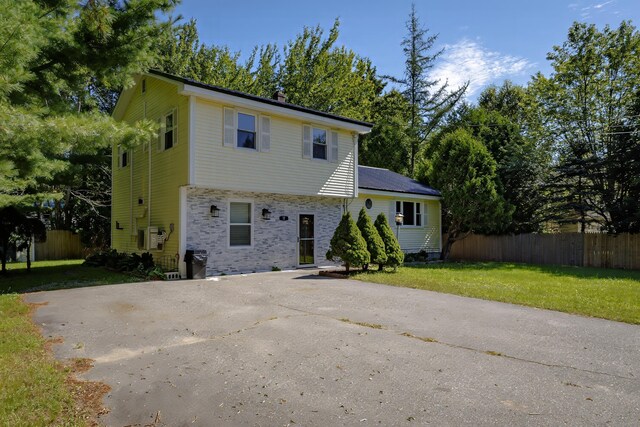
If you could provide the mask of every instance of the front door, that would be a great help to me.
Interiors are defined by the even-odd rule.
[[[314,252],[314,215],[308,214],[300,214],[299,219],[299,265],[312,265],[315,263]]]

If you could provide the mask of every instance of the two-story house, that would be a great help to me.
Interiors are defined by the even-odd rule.
[[[205,84],[156,71],[138,77],[134,86],[122,92],[114,112],[114,118],[132,123],[142,119],[156,120],[160,125],[159,138],[129,150],[113,146],[112,215],[112,246],[119,251],[134,252],[150,251],[161,264],[177,267],[183,276],[185,272],[184,256],[187,249],[205,249],[208,255],[207,274],[259,271],[327,264],[325,256],[330,240],[343,212],[366,206],[373,214],[383,210],[393,222],[394,212],[403,212],[406,221],[399,231],[401,244],[406,251],[438,251],[440,246],[440,205],[438,192],[392,172],[380,169],[358,167],[358,135],[370,132],[371,124],[286,103],[282,94],[268,99]],[[368,184],[359,200],[359,177]]]

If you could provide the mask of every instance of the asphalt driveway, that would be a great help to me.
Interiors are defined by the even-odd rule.
[[[34,317],[46,337],[63,336],[64,342],[53,347],[57,358],[87,357],[95,360],[95,367],[83,375],[86,379],[103,381],[112,387],[104,402],[111,411],[101,419],[107,425],[224,426],[228,425],[303,426],[356,425],[584,425],[640,425],[640,327],[620,323],[436,293],[345,280],[321,278],[302,271],[220,277],[216,280],[138,283],[27,294],[27,302],[49,302],[37,310]]]

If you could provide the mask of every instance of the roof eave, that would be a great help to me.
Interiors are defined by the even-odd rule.
[[[402,197],[411,198],[415,198],[431,200],[441,200],[443,196],[439,195],[429,195],[420,193],[399,191],[390,190],[376,189],[365,187],[359,186],[359,193],[373,195],[392,196],[396,195]]]

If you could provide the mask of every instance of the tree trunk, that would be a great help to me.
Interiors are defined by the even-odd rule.
[[[451,248],[454,242],[456,241],[459,234],[458,232],[451,232],[447,234],[447,238],[444,245],[440,256],[440,260],[445,261],[447,261],[450,254]]]
[[[345,262],[346,271],[347,275],[349,273],[350,265],[348,262],[346,264]]]
[[[27,266],[27,272],[30,272],[31,266],[31,262],[30,251],[31,245],[30,240],[28,241],[26,245],[26,252],[27,250],[26,256],[27,262],[26,260]]]
[[[3,239],[2,243],[1,241],[2,247],[2,252],[0,257],[1,259],[1,270],[2,274],[6,274],[6,266],[8,247],[8,239]]]

